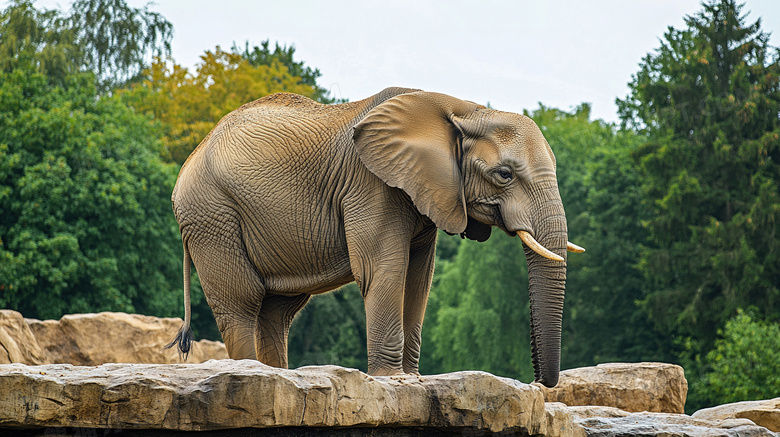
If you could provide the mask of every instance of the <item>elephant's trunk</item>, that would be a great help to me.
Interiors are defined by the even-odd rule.
[[[549,187],[539,206],[540,218],[537,222],[536,239],[543,246],[563,258],[563,262],[549,259],[544,257],[525,245],[525,252],[529,273],[529,285],[532,355],[536,381],[548,387],[557,385],[560,367],[561,336],[566,274],[567,240],[567,227],[566,220],[556,185]]]

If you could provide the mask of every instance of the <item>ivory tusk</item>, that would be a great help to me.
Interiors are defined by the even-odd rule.
[[[535,252],[540,255],[546,258],[553,260],[561,262],[565,260],[560,256],[552,252],[543,246],[534,239],[528,232],[524,231],[517,231],[517,234],[524,243]]]
[[[567,242],[567,250],[570,252],[577,253],[581,253],[586,251],[584,248],[573,243],[569,242]]]

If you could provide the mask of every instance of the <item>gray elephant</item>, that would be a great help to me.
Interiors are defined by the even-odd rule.
[[[180,226],[184,248],[185,322],[172,344],[186,355],[191,343],[189,291],[190,262],[195,266],[231,359],[255,359],[272,366],[287,367],[287,337],[294,316],[314,296],[356,280],[364,299],[367,319],[368,373],[376,376],[418,372],[423,319],[432,278],[437,229],[482,241],[488,239],[491,225],[522,238],[529,267],[532,351],[536,380],[550,387],[557,383],[560,357],[560,337],[566,273],[567,224],[557,186],[555,157],[539,129],[529,117],[498,111],[442,94],[392,87],[362,101],[328,106],[294,94],[275,94],[246,104],[224,117],[193,152],[182,167],[172,196],[173,210]]]

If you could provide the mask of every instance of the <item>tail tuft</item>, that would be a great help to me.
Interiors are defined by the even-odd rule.
[[[186,325],[183,325],[172,342],[171,342],[165,346],[165,349],[169,349],[178,344],[178,348],[180,355],[183,355],[185,361],[187,360],[189,352],[190,352],[193,340],[193,332],[190,326]]]

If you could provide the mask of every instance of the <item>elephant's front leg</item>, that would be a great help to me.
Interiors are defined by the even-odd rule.
[[[401,190],[389,188],[376,178],[369,178],[364,189],[369,191],[372,183],[376,185],[372,196],[362,196],[345,203],[344,220],[345,234],[352,272],[364,298],[366,314],[367,333],[368,371],[369,375],[395,375],[404,373],[404,294],[408,271],[411,242],[422,226],[419,215],[408,197]]]
[[[407,273],[409,249],[409,241],[401,239],[366,238],[362,236],[350,241],[350,262],[357,282],[364,297],[367,329],[368,373],[372,375],[391,375],[403,373],[404,334],[403,329],[403,305],[405,284]]]
[[[403,305],[403,328],[404,336],[403,367],[404,373],[419,374],[419,359],[420,355],[422,326],[434,269],[435,248],[437,235],[435,226],[432,226],[412,241]]]
[[[361,284],[361,290],[364,294],[367,326],[368,374],[376,376],[403,374],[404,333],[403,328],[403,294],[405,278],[405,272],[383,272],[379,271],[373,273],[367,285]]]

